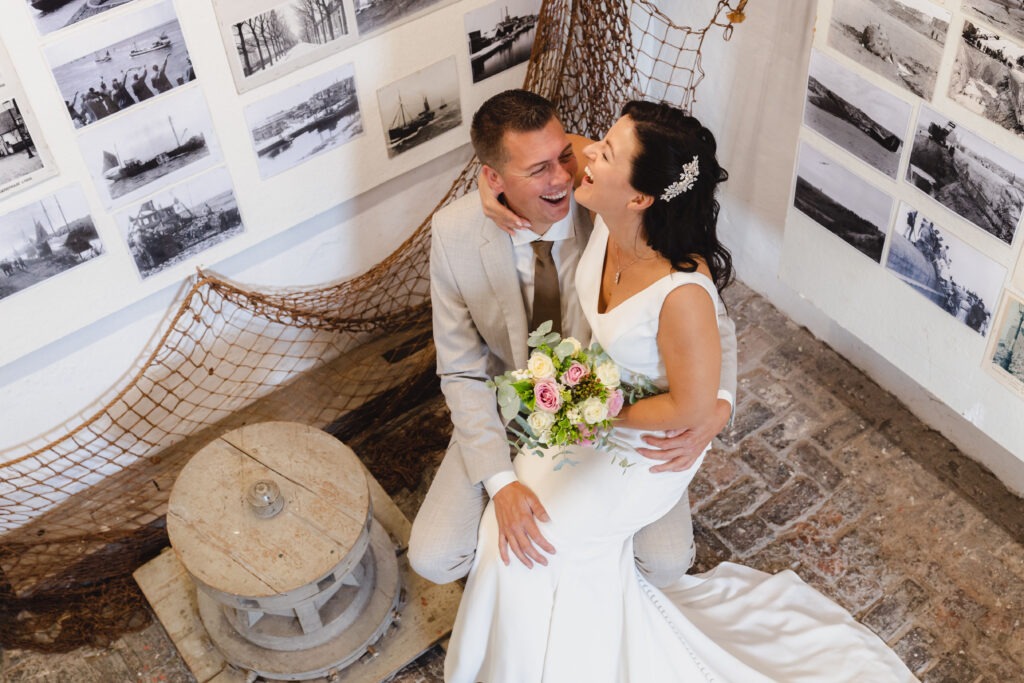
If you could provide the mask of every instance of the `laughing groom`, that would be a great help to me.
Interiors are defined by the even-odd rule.
[[[505,430],[493,392],[485,383],[498,374],[527,365],[529,331],[551,318],[560,334],[587,342],[591,336],[574,288],[575,268],[592,230],[590,214],[572,199],[579,169],[573,142],[563,128],[551,102],[526,90],[508,90],[491,98],[475,113],[470,131],[474,149],[483,166],[482,179],[512,210],[532,225],[510,236],[485,216],[478,193],[467,194],[436,213],[433,218],[430,269],[434,337],[441,387],[451,414],[454,436],[414,522],[409,545],[409,563],[423,577],[440,584],[466,576],[473,563],[480,520],[489,496],[493,501],[499,529],[501,558],[508,564],[511,553],[527,567],[548,562],[544,556],[555,552],[536,524],[548,520],[542,501],[515,477]],[[654,585],[665,585],[685,573],[694,559],[693,532],[686,494],[669,514],[636,534],[634,547],[639,568]],[[736,342],[734,325],[719,305],[723,364],[719,408],[710,423],[670,438],[646,437],[653,449],[642,454],[666,461],[659,469],[685,470],[728,421],[736,385]]]

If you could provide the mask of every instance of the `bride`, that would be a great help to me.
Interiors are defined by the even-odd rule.
[[[718,291],[731,279],[731,261],[716,236],[716,185],[727,177],[716,161],[716,140],[697,120],[668,105],[631,101],[603,140],[584,148],[587,166],[575,199],[597,215],[591,239],[577,266],[576,288],[594,337],[621,367],[624,377],[647,375],[663,392],[624,408],[615,429],[616,459],[624,457],[635,467],[612,466],[608,453],[574,446],[570,456],[580,464],[555,471],[551,458],[522,453],[514,461],[516,475],[544,501],[550,521],[543,524],[543,534],[559,552],[548,557],[548,565],[532,568],[499,560],[497,522],[490,504],[480,525],[478,548],[455,624],[445,665],[445,680],[451,683],[658,683],[676,681],[761,682],[916,681],[895,654],[850,615],[788,571],[773,576],[729,562],[702,576],[686,576],[662,591],[651,586],[635,568],[633,534],[662,516],[677,503],[703,459],[683,472],[651,473],[650,467],[660,463],[637,454],[641,434],[697,423],[715,407],[720,365],[716,310]]]

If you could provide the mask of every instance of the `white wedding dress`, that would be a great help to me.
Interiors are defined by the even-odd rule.
[[[580,464],[554,471],[552,458],[522,453],[513,461],[518,478],[538,495],[552,519],[540,529],[557,550],[546,565],[527,569],[514,556],[509,567],[500,562],[497,546],[497,527],[492,504],[486,508],[480,529],[478,550],[460,606],[445,663],[447,683],[582,683],[759,682],[875,683],[917,681],[886,644],[789,570],[772,575],[728,562],[701,576],[685,576],[665,591],[646,583],[635,567],[632,534],[665,514],[676,504],[704,457],[686,472],[652,474],[648,468],[656,463],[625,447],[615,454],[636,464],[623,470],[607,452],[576,448],[569,455]],[[595,339],[628,374],[644,374],[664,389],[667,381],[655,341],[663,299],[677,286],[697,285],[717,301],[714,285],[702,274],[672,273],[606,313],[598,314],[598,293],[608,233],[599,217],[589,244],[578,265],[575,285]],[[636,432],[618,428],[616,438],[632,445],[641,443]]]

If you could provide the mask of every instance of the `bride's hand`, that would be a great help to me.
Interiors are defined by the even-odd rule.
[[[477,178],[478,191],[484,215],[491,220],[501,229],[512,236],[518,229],[530,228],[531,224],[525,219],[519,216],[502,203],[499,196],[495,194],[485,179],[482,169]]]
[[[638,453],[648,458],[665,461],[664,463],[651,468],[650,472],[677,472],[689,469],[716,435],[721,432],[728,422],[732,412],[732,405],[724,399],[718,399],[712,418],[704,424],[681,431],[670,431],[664,439],[647,434],[642,439],[653,448],[637,448]]]

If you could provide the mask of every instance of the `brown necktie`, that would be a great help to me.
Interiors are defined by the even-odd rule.
[[[551,251],[553,242],[544,240],[537,240],[531,243],[535,255],[534,266],[534,294],[531,325],[531,331],[536,329],[542,323],[550,319],[553,323],[552,331],[561,334],[561,315],[560,296],[557,270],[552,257]]]

